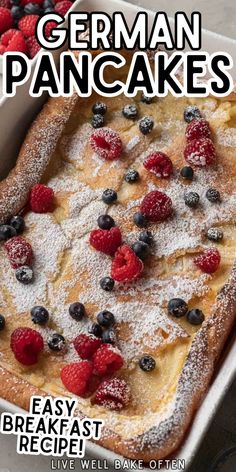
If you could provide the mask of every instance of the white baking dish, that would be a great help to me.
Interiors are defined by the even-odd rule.
[[[7,174],[14,163],[22,140],[33,118],[37,114],[46,96],[39,98],[32,98],[28,95],[29,81],[18,90],[15,97],[2,100],[0,108],[0,156],[2,157],[0,161],[0,176],[2,177]],[[221,366],[206,396],[195,417],[190,430],[181,448],[177,453],[176,458],[184,459],[186,464],[186,471],[194,457],[208,427],[236,373],[235,356],[236,358],[236,346],[232,339],[229,343],[221,362]],[[115,11],[122,11],[126,18],[128,24],[131,24],[136,13],[141,10],[140,8],[119,0],[81,0],[77,0],[70,11],[101,11],[111,14]],[[236,60],[236,41],[204,30],[202,36],[203,49],[211,53],[219,51],[225,51],[231,54],[235,62]],[[99,446],[89,443],[87,449],[88,454],[95,458],[105,459],[111,464],[119,456]],[[0,399],[0,408],[4,410],[19,411],[15,406]],[[148,11],[150,22],[150,28],[153,16],[153,12]],[[33,69],[36,60],[32,60],[32,67]],[[233,72],[234,80],[236,77],[236,69]],[[59,52],[55,53],[56,60],[58,58]],[[173,26],[173,19],[171,23]]]

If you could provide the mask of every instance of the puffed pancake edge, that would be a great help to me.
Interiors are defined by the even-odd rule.
[[[196,335],[191,347],[178,382],[175,402],[172,414],[165,420],[145,432],[129,440],[126,440],[112,431],[104,430],[98,444],[126,457],[134,459],[140,459],[147,462],[153,459],[163,459],[175,451],[181,444],[195,413],[208,389],[216,364],[236,317],[236,263],[228,280],[224,287],[220,290],[210,316],[206,320]],[[36,395],[44,396],[48,394],[19,377],[11,373],[4,368],[0,368],[0,396],[4,399],[27,411],[29,408],[31,396]]]

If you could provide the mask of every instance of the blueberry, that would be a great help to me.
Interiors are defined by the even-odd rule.
[[[149,254],[149,246],[145,242],[139,241],[137,242],[135,242],[132,246],[132,248],[136,255],[142,260],[144,260]]]
[[[41,325],[43,325],[47,323],[49,319],[49,314],[47,310],[42,306],[34,306],[31,310],[31,318],[33,322],[33,323]]]
[[[29,3],[24,7],[24,11],[25,15],[30,15],[32,14],[36,15],[40,15],[42,14],[42,10],[38,4],[30,3]]]
[[[24,16],[24,11],[22,7],[21,9],[21,7],[17,5],[13,5],[11,9],[11,14],[14,20],[18,20]]]
[[[16,231],[12,226],[8,225],[0,225],[0,241],[5,241],[15,236],[16,236],[17,232]]]
[[[71,304],[69,308],[69,313],[72,318],[77,321],[81,321],[82,319],[85,315],[85,308],[83,304],[79,302],[74,302],[76,303]]]
[[[125,181],[128,183],[132,183],[136,182],[139,178],[139,174],[138,171],[137,171],[133,169],[130,169],[126,172],[125,177]]]
[[[191,208],[196,208],[198,206],[200,198],[198,194],[195,192],[189,192],[184,195],[184,200],[186,205]]]
[[[141,214],[143,213],[137,212],[133,215],[133,220],[136,225],[137,226],[141,228],[144,227],[146,227],[148,223],[147,219]]]
[[[217,189],[213,188],[209,188],[206,193],[206,197],[211,203],[215,203],[220,202],[221,198],[220,193]]]
[[[100,216],[99,216],[98,220],[97,220],[99,228],[108,230],[112,228],[115,224],[114,220],[111,216],[107,215],[102,215]]]
[[[142,92],[141,98],[141,102],[142,102],[149,105],[150,104],[152,103],[153,99],[153,97],[148,97],[143,93]]]
[[[168,303],[168,314],[174,316],[178,318],[183,316],[187,313],[188,309],[188,305],[187,304],[183,299],[179,298],[172,298]]]
[[[139,123],[139,128],[142,134],[145,135],[150,134],[154,126],[154,122],[152,118],[148,117],[144,117]]]
[[[193,179],[194,173],[193,168],[189,166],[186,166],[182,168],[180,172],[181,175],[184,179],[192,181]]]
[[[22,216],[18,215],[12,217],[9,223],[10,225],[11,226],[16,230],[17,234],[21,234],[24,230],[25,229],[25,225],[24,218]]]
[[[207,232],[207,238],[211,241],[218,242],[222,240],[223,238],[223,231],[221,229],[212,227],[213,228],[209,228]]]
[[[186,107],[184,111],[184,120],[188,123],[189,123],[194,119],[199,119],[202,117],[201,114],[201,113],[197,106],[193,105],[189,105],[191,106]]]
[[[51,350],[58,352],[64,349],[65,347],[65,338],[61,335],[57,333],[55,333],[49,338],[48,343],[48,345]]]
[[[202,324],[205,318],[205,317],[202,311],[198,309],[191,309],[187,314],[187,319],[190,324],[194,325],[198,325]]]
[[[32,268],[28,266],[20,266],[22,267],[17,268],[15,274],[17,280],[23,284],[26,285],[30,284],[32,281],[33,283],[34,275]]]
[[[101,338],[103,333],[102,327],[97,323],[93,323],[89,328],[88,330],[89,334],[92,334],[96,337]]]
[[[44,10],[48,8],[54,8],[54,2],[51,0],[44,0],[43,5],[42,5]]]
[[[14,5],[19,5],[21,2],[21,0],[11,0],[11,4]]]
[[[116,344],[116,335],[114,330],[110,329],[103,331],[102,340],[103,342],[109,344]]]
[[[92,110],[94,114],[105,115],[107,111],[107,107],[105,103],[100,102],[96,102],[93,106]]]
[[[115,282],[114,281],[111,277],[105,277],[100,280],[100,286],[104,291],[109,292],[113,290]]]
[[[115,322],[114,314],[109,311],[105,310],[99,313],[98,313],[97,317],[97,321],[99,325],[106,328],[111,327]]]
[[[103,127],[105,122],[104,117],[104,116],[99,114],[95,114],[92,119],[91,123],[92,127],[96,129],[99,128]]]
[[[153,237],[152,232],[147,230],[148,231],[142,231],[139,235],[139,240],[149,245],[149,246],[153,244]]]
[[[146,372],[149,372],[154,370],[156,366],[156,361],[149,355],[144,355],[139,361],[139,365],[142,370]]]
[[[102,197],[103,203],[110,204],[116,201],[117,199],[117,192],[111,189],[107,189],[103,192]]]
[[[54,13],[54,8],[53,7],[49,7],[45,9],[44,10],[44,14],[53,13]]]
[[[0,315],[0,331],[2,331],[5,327],[5,323],[6,325],[5,321],[5,317],[2,315]]]
[[[125,106],[122,111],[124,117],[131,120],[136,119],[138,115],[138,110],[136,106],[137,105],[131,104]]]

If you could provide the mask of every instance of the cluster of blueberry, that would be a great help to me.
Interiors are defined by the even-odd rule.
[[[180,298],[174,298],[169,301],[168,306],[168,314],[177,318],[179,318],[185,316],[188,322],[193,325],[198,325],[202,324],[205,318],[203,313],[201,310],[197,309],[192,309],[190,311],[187,304],[184,300]]]
[[[199,193],[190,191],[190,192],[185,193],[184,198],[185,204],[191,208],[195,208],[199,205],[200,199]],[[220,193],[217,189],[213,188],[209,188],[206,193],[206,198],[212,203],[219,203],[221,200]]]
[[[93,107],[92,109],[93,115],[91,124],[94,129],[103,127],[105,124],[105,115],[107,111],[107,107],[105,103],[101,102],[96,102]]]
[[[92,324],[89,328],[88,333],[102,340],[102,343],[116,345],[116,334],[114,329],[115,321],[114,314],[107,310],[97,313],[97,322]],[[31,318],[34,324],[45,325],[49,320],[49,314],[46,308],[42,306],[34,306],[31,311]],[[66,343],[65,339],[62,335],[55,333],[48,339],[48,347],[53,351],[57,352],[65,350]],[[72,318],[77,321],[81,321],[86,315],[86,311],[84,305],[78,302],[72,303],[69,308],[69,313]],[[156,365],[155,361],[150,355],[143,355],[139,361],[139,365],[142,370],[148,372],[154,369]],[[4,317],[0,316],[0,329],[3,329],[5,325]]]
[[[97,314],[97,322],[92,324],[89,327],[88,332],[96,337],[101,338],[104,343],[112,344],[116,344],[116,335],[114,329],[115,320],[114,316],[110,311],[105,310]],[[31,318],[34,324],[45,325],[49,320],[49,314],[46,308],[42,306],[34,306],[31,311]],[[83,304],[79,302],[75,302],[69,306],[69,314],[74,320],[79,322],[86,316],[86,312],[85,308]],[[64,337],[58,333],[54,333],[48,342],[48,345],[51,350],[58,351],[62,350],[66,342]]]
[[[198,108],[194,106],[189,106],[184,111],[184,118],[187,123],[193,122],[186,132],[187,139],[194,140],[198,136],[205,135],[206,139],[210,139],[210,133],[209,124],[202,119],[201,114]],[[196,308],[190,310],[186,302],[178,297],[169,301],[168,306],[168,314],[177,318],[185,316],[188,322],[193,325],[198,325],[203,323],[205,317],[202,311]],[[146,160],[149,162],[144,162],[144,167],[158,176],[168,178],[173,171],[171,163],[168,157],[162,153],[155,153]],[[143,260],[149,253],[150,247],[153,243],[153,237],[151,231],[143,230],[139,236],[139,241],[132,244],[132,249],[139,258]],[[199,267],[206,273],[210,273],[217,269],[220,258],[217,250],[209,250],[208,253],[198,257],[194,262]],[[140,367],[145,371],[151,371],[155,368],[156,364],[155,360],[149,355],[144,355],[139,361]],[[126,119],[134,120],[138,118],[138,109],[135,104],[124,106],[122,113]],[[198,194],[194,192],[189,192],[184,195],[184,200],[186,205],[192,208],[196,208],[199,203],[200,198]],[[135,224],[139,227],[143,228],[148,225],[149,218],[145,216],[145,212],[140,211],[134,214],[133,219]],[[207,230],[206,236],[209,240],[217,242],[223,239],[223,232],[218,228],[211,228]],[[103,192],[102,199],[108,205],[117,202],[117,193],[112,189],[107,189]],[[206,192],[206,197],[210,203],[219,203],[221,200],[220,192],[214,188],[209,188]],[[126,182],[131,184],[138,181],[140,177],[138,172],[134,169],[129,169],[124,176]],[[194,177],[194,169],[190,166],[184,166],[180,172],[181,177],[186,180],[192,181]],[[112,218],[107,215],[99,218],[98,223],[100,228],[109,229],[114,222]],[[109,277],[105,277],[100,282],[101,288],[107,291],[113,290],[114,286],[114,280]],[[144,129],[140,129],[143,134],[148,134],[152,130],[154,123],[148,127],[148,132],[146,133]],[[101,224],[101,219],[107,219],[111,222],[107,225]],[[150,200],[159,196],[150,195]],[[141,100],[146,102],[146,99],[143,95]],[[207,262],[209,262],[210,269],[208,271]],[[143,120],[147,125],[147,117]],[[200,257],[204,257],[204,261],[200,261]],[[199,120],[197,123],[192,120]],[[103,108],[101,103],[99,107]],[[203,262],[204,267],[201,266]]]
[[[146,116],[139,121],[139,129],[141,133],[145,135],[149,134],[152,130],[154,126],[154,122],[152,118],[147,116]],[[134,104],[129,104],[124,107],[122,111],[123,115],[126,119],[133,120],[137,119],[139,115],[138,107]],[[142,94],[141,101],[147,104],[150,104],[153,100],[143,95]]]
[[[97,337],[101,337],[104,343],[114,344],[116,341],[116,336],[114,330],[115,318],[113,314],[109,311],[105,310],[97,314],[97,322],[92,325],[89,332]],[[139,363],[140,368],[144,371],[150,371],[154,369],[156,365],[155,361],[150,355],[145,355],[140,358]]]

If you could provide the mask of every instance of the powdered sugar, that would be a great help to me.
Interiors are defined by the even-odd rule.
[[[4,253],[2,256],[2,282],[5,287],[11,294],[15,306],[20,313],[28,311],[36,304],[47,304],[47,280],[55,280],[60,270],[60,262],[64,251],[70,247],[70,242],[66,238],[58,225],[54,221],[53,217],[48,214],[42,215],[29,213],[25,219],[26,225],[31,230],[27,233],[26,237],[33,247],[34,258],[33,265],[35,277],[34,283],[27,286],[24,286],[16,280],[14,271],[10,267],[9,261]]]
[[[80,170],[85,164],[85,151],[91,132],[91,126],[87,124],[69,134],[65,134],[56,149],[62,159],[62,168],[48,181],[62,205],[51,215],[37,215],[29,213],[26,218],[27,230],[24,235],[32,244],[35,256],[34,266],[35,283],[29,286],[23,286],[16,281],[14,272],[3,253],[1,272],[3,288],[7,289],[18,314],[28,312],[36,303],[45,305],[49,310],[56,330],[65,336],[69,350],[62,358],[64,363],[79,359],[71,341],[80,333],[87,332],[89,323],[96,318],[98,311],[109,308],[115,315],[119,346],[130,370],[137,367],[137,361],[145,351],[153,351],[156,355],[167,346],[184,344],[189,339],[186,331],[176,320],[167,316],[167,303],[169,299],[180,296],[188,302],[208,295],[210,276],[198,273],[192,264],[191,254],[206,246],[206,242],[202,240],[202,230],[215,224],[230,221],[235,211],[236,199],[234,194],[222,196],[222,203],[212,204],[205,197],[206,188],[223,178],[223,168],[196,170],[194,180],[191,184],[191,189],[200,195],[200,207],[194,211],[186,206],[183,197],[187,187],[175,172],[164,191],[172,199],[174,214],[167,221],[151,227],[154,237],[151,262],[147,260],[142,278],[129,284],[115,284],[114,290],[108,294],[99,287],[101,278],[111,273],[111,258],[92,249],[89,245],[89,232],[97,226],[97,218],[108,211],[121,226],[124,243],[137,241],[139,230],[132,225],[132,215],[138,208],[144,196],[131,198],[128,202],[122,200],[122,191],[119,198],[119,189],[127,184],[122,181],[118,191],[118,204],[108,207],[101,201],[102,189],[93,190],[88,184],[80,182]],[[134,416],[120,419],[117,414],[103,413],[106,418],[106,426],[119,429],[130,438],[154,425],[159,425],[140,437],[140,448],[156,446],[157,439],[161,445],[169,431],[175,431],[183,421],[184,414],[183,397],[187,401],[191,399],[192,392],[204,382],[204,375],[200,373],[208,368],[208,360],[204,354],[204,344],[198,336],[198,346],[191,350],[193,361],[191,368],[185,364],[181,385],[166,398],[167,408],[162,407],[158,413],[151,411],[145,406],[146,417]],[[137,168],[142,163],[145,156],[153,150],[162,148],[173,140],[173,128],[178,135],[186,125],[177,119],[163,123],[161,133],[141,155],[131,154],[139,148],[141,140],[137,134],[131,137],[124,150],[128,155],[129,164]],[[85,304],[88,316],[79,323],[69,316],[69,305],[77,300]],[[96,155],[91,155],[94,181],[101,175],[104,160]],[[109,169],[120,171],[120,160],[114,160],[104,174],[104,188],[110,187]],[[220,129],[217,142],[224,144],[231,140],[232,133],[226,134]],[[39,328],[46,341],[52,332],[50,328]],[[157,189],[156,183],[148,185],[148,191]],[[211,102],[207,109],[214,110]],[[144,397],[140,404],[148,403]]]
[[[87,144],[92,131],[91,124],[86,123],[81,125],[77,131],[73,135],[65,136],[61,139],[60,144],[60,149],[62,153],[64,158],[72,163],[74,163],[77,167],[83,164],[83,152]]]
[[[109,268],[111,264],[111,258],[95,251],[88,246],[87,238],[83,237],[74,244],[68,263],[74,275],[73,280],[63,281],[56,289],[50,284],[49,291],[49,297],[53,306],[55,306],[54,317],[56,324],[62,328],[65,338],[72,341],[78,334],[87,330],[88,323],[86,319],[80,323],[74,321],[68,316],[69,304],[67,300],[68,290],[72,289],[80,281],[85,269],[87,275],[80,290],[79,300],[86,306],[91,304],[96,307],[95,314],[105,308],[110,310],[115,314],[117,325],[128,322],[133,335],[129,343],[121,343],[122,351],[127,362],[133,360],[141,353],[143,340],[147,332],[152,339],[152,347],[158,347],[167,339],[156,335],[156,331],[165,329],[169,337],[168,342],[179,337],[185,337],[186,333],[173,321],[166,316],[165,310],[158,308],[162,305],[166,305],[169,298],[175,297],[181,294],[188,302],[193,296],[201,296],[208,291],[206,283],[209,276],[203,275],[197,279],[176,275],[171,278],[161,279],[152,278],[148,272],[145,278],[129,284],[118,284],[111,293],[104,292],[99,285],[99,281],[105,274],[109,274]],[[72,348],[70,352],[70,359],[76,354]],[[142,322],[145,305],[146,320]],[[143,302],[136,302],[137,296],[141,298]],[[138,342],[140,346],[138,353],[137,349]],[[121,302],[124,295],[126,300]]]
[[[165,311],[157,307],[143,303],[135,302],[127,302],[109,307],[110,308],[118,324],[123,323],[128,323],[129,327],[129,339],[123,340],[120,341],[121,350],[126,360],[130,362],[138,359],[143,353],[146,347],[149,351],[153,349],[155,350],[160,346],[166,343],[170,344],[178,338],[188,336],[185,331],[166,315]],[[144,313],[146,319],[144,323]]]
[[[236,205],[236,194],[226,195],[222,194],[222,202],[212,204],[206,197],[206,190],[212,186],[217,179],[224,179],[224,171],[219,165],[217,169],[200,169],[196,170],[194,179],[190,187],[186,185],[176,173],[175,173],[164,192],[172,199],[173,209],[173,215],[166,221],[151,227],[154,237],[155,244],[154,249],[155,255],[159,257],[172,255],[179,251],[190,251],[205,247],[206,243],[202,238],[202,232],[213,225],[230,221],[235,211]],[[127,213],[131,219],[133,213],[138,210],[143,198],[143,197],[128,202],[126,208],[119,204],[108,210],[115,220],[118,216],[120,221],[127,217]],[[192,209],[186,206],[184,198],[185,193],[191,189],[192,192],[196,192],[200,198],[200,203],[198,209]],[[138,230],[126,235],[129,242],[134,241],[137,236]],[[148,186],[148,192],[159,189],[155,184],[151,183]]]

